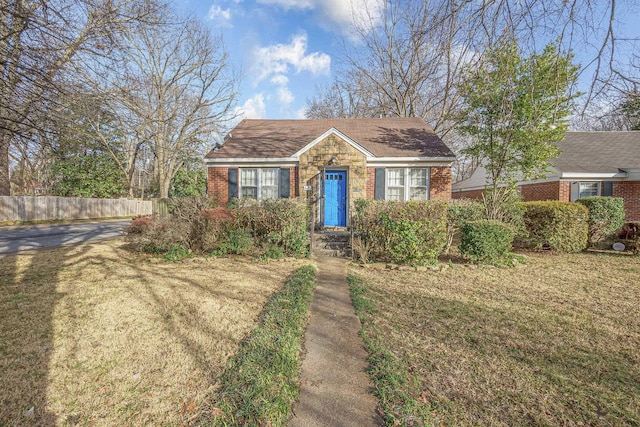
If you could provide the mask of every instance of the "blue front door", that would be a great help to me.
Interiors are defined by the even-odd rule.
[[[324,176],[324,226],[346,226],[346,171],[325,171]]]

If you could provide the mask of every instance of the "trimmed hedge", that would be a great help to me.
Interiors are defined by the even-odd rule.
[[[586,207],[577,203],[554,201],[536,201],[521,203],[525,210],[523,220],[527,234],[525,238],[530,248],[538,249],[547,248],[566,253],[579,252],[587,248],[588,236],[588,211]]]
[[[482,202],[469,199],[454,199],[449,202],[447,210],[447,244],[444,253],[448,253],[455,237],[459,232],[462,226],[469,222],[485,219],[485,208]]]
[[[460,248],[461,253],[475,262],[480,262],[492,264],[498,263],[506,258],[511,249],[511,243],[513,239],[513,234],[512,227],[504,223],[498,221],[484,220],[466,223],[462,228]]]
[[[589,212],[589,223],[588,227],[589,239],[590,244],[593,245],[615,234],[624,224],[625,214],[623,198],[607,197],[587,197],[578,200],[577,202],[587,207]]]
[[[359,199],[356,203],[356,210],[353,223],[354,234],[358,247],[357,254],[362,262],[366,262],[370,260],[387,261],[399,264],[421,265],[434,262],[446,246],[447,240],[447,203],[442,201],[406,201],[408,202]]]

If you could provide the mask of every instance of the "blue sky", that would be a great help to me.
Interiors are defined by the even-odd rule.
[[[373,14],[384,5],[384,0],[177,0],[189,11],[208,24],[215,34],[222,33],[233,64],[242,75],[238,104],[240,116],[248,118],[303,118],[306,100],[316,94],[316,87],[330,84],[342,51],[342,42],[349,43],[353,10],[363,10],[365,3]],[[627,37],[640,37],[639,12],[640,7],[630,0],[619,5],[618,18],[625,20],[618,27]],[[576,60],[585,65],[595,56],[596,46],[592,46],[593,52],[576,52]],[[583,73],[582,78],[589,80],[590,73]]]
[[[242,80],[238,105],[245,118],[303,118],[306,101],[316,92],[316,87],[330,84],[343,37],[348,40],[349,34],[341,30],[350,28],[352,7],[357,10],[364,0],[186,0],[187,7],[210,26],[214,33],[222,33],[233,64],[241,72]]]

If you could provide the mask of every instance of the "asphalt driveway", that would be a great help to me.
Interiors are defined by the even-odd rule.
[[[115,221],[87,222],[63,224],[41,224],[28,226],[10,227],[0,227],[0,254],[73,244],[77,244],[123,236],[123,229],[131,224],[131,220],[117,220]]]

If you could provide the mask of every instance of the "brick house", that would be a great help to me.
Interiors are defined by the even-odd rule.
[[[307,197],[312,207],[318,226],[349,226],[355,200],[361,198],[399,200],[451,199],[451,165],[455,158],[452,152],[421,118],[383,118],[376,119],[267,120],[243,120],[229,134],[222,145],[214,148],[205,157],[208,180],[208,193],[225,203],[236,197],[248,197],[257,199]]]
[[[615,132],[568,132],[563,142],[557,144],[562,152],[558,158],[553,161],[553,165],[546,179],[530,182],[518,182],[519,188],[524,201],[545,200],[574,201],[586,196],[611,196],[623,198],[627,221],[640,221],[640,131],[617,131]],[[486,170],[479,166],[471,177],[453,184],[452,198],[480,198],[486,183]]]

